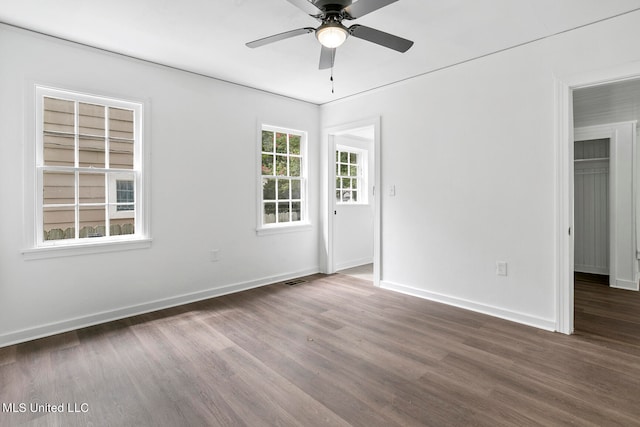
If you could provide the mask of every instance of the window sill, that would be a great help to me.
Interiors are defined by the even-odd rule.
[[[25,249],[21,251],[25,260],[34,260],[61,257],[113,252],[118,252],[130,250],[149,248],[151,246],[152,238],[141,238],[141,239],[92,243],[71,244],[50,246]]]
[[[258,227],[256,231],[258,236],[285,233],[299,232],[308,230],[312,229],[312,225],[307,222],[293,225],[282,225],[274,226]]]

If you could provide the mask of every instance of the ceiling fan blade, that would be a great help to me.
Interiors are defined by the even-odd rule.
[[[258,47],[278,41],[293,37],[304,34],[307,34],[315,31],[315,29],[310,27],[302,28],[281,33],[270,36],[256,40],[246,43],[246,47],[254,48]]]
[[[357,38],[360,38],[385,47],[404,53],[412,46],[414,42],[373,28],[368,27],[356,24],[351,26],[348,30],[351,35]]]
[[[319,65],[319,69],[324,70],[322,69],[327,69],[332,68],[334,64],[335,58],[336,48],[329,48],[322,46]]]
[[[321,10],[308,0],[286,0],[306,13],[310,15],[315,17],[315,16],[323,13]]]
[[[384,7],[399,0],[360,0],[344,8],[344,9],[348,14],[350,18],[346,19],[356,19],[374,11]]]

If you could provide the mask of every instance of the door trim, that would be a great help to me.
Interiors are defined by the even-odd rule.
[[[573,226],[573,153],[574,134],[573,129],[573,91],[581,88],[640,78],[640,61],[604,70],[600,70],[566,76],[554,76],[554,107],[555,112],[554,129],[554,136],[556,151],[555,159],[556,205],[556,224],[555,228],[556,254],[555,270],[556,290],[556,331],[566,334],[572,334],[574,330],[574,311],[573,256],[574,244],[573,235],[569,233]]]

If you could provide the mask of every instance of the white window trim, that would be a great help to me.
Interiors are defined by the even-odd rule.
[[[150,175],[149,166],[149,152],[145,148],[145,141],[149,133],[143,131],[143,123],[149,123],[148,110],[148,101],[127,100],[123,97],[110,97],[90,94],[70,89],[60,89],[29,82],[27,93],[31,93],[25,104],[25,169],[24,187],[25,191],[24,216],[24,247],[21,252],[26,260],[128,250],[150,247],[151,243],[149,215],[148,209],[149,203],[148,184]],[[43,143],[42,133],[43,127],[43,100],[45,96],[64,99],[71,95],[72,99],[80,102],[97,103],[114,107],[134,110],[139,120],[134,121],[134,132],[137,143],[134,154],[134,170],[125,172],[135,176],[136,200],[135,218],[136,226],[134,234],[93,239],[48,241],[44,242],[41,223],[43,210],[42,187]]]
[[[368,170],[368,150],[354,147],[348,145],[336,144],[336,151],[355,153],[359,156],[358,173],[358,186],[359,200],[355,202],[345,202],[336,200],[336,204],[342,206],[364,206],[369,205],[369,193]],[[333,178],[334,187],[333,191],[334,197],[337,190],[335,183],[336,179],[338,176],[335,170],[336,161],[334,159],[333,171],[334,169],[334,180]]]
[[[309,203],[308,196],[308,132],[296,129],[279,126],[268,125],[259,122],[257,128],[257,163],[256,167],[257,175],[257,223],[256,232],[258,236],[303,231],[307,230],[312,228],[308,214],[308,207]],[[301,135],[301,212],[302,220],[293,222],[270,224],[263,224],[263,205],[262,182],[263,176],[261,172],[262,168],[262,130]]]

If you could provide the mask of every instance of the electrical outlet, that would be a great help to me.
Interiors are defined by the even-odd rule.
[[[210,251],[210,260],[211,262],[215,262],[219,261],[219,250],[217,249],[215,249]]]
[[[503,261],[497,261],[496,264],[496,274],[500,276],[507,276],[507,263]]]

